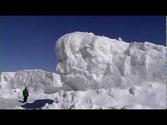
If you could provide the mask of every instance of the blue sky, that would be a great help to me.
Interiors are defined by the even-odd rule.
[[[93,32],[94,34],[108,36],[106,37],[116,38],[120,37],[124,40],[130,42],[135,42],[133,41],[142,42],[149,41],[158,44],[165,45],[166,38],[165,33],[166,35],[165,22],[165,16],[0,16],[0,71],[15,71],[25,69],[31,69],[38,68],[50,71],[55,71],[56,65],[57,64],[54,47],[57,39],[66,33],[71,32],[78,31],[89,32]]]

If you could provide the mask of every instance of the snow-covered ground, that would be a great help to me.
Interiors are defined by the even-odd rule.
[[[30,96],[27,103],[24,104],[17,101],[20,100],[18,99],[22,100],[21,92],[16,90],[12,91],[0,91],[0,108],[3,109],[165,109],[166,107],[166,92],[165,94],[166,89],[164,84],[156,83],[157,82],[153,83],[146,83],[142,86],[135,86],[128,88],[124,89],[118,88],[102,89],[92,90],[92,89],[85,91],[67,91],[61,90],[55,93],[50,94],[38,93],[30,93]]]
[[[68,92],[64,91],[60,91],[56,96],[53,103],[49,105],[47,104],[42,108],[51,109],[55,108],[60,109],[58,108],[67,109],[142,109],[149,109],[153,108],[157,109],[161,109],[165,108],[166,102],[165,97],[166,99],[166,94],[164,93],[165,89],[164,85],[160,85],[159,83],[148,83],[150,84],[146,84],[143,86],[135,86],[131,88],[127,89],[114,88],[110,89],[86,90],[88,91],[72,91]]]
[[[91,109],[146,109],[166,109],[166,91],[165,80],[166,76],[165,67],[165,56],[166,50],[165,46],[157,45],[147,42],[141,43],[137,42],[129,43],[122,40],[121,38],[117,39],[112,39],[102,36],[98,36],[91,33],[76,32],[63,35],[56,43],[56,53],[58,60],[55,73],[42,70],[41,69],[25,70],[14,72],[1,72],[0,77],[0,108],[11,109],[11,108],[18,109]],[[22,91],[25,85],[29,88],[30,95],[26,104],[24,104],[17,101],[22,99]]]

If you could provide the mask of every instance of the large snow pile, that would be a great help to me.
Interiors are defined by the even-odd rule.
[[[56,43],[56,52],[58,60],[58,64],[56,70],[61,76],[62,81],[66,84],[68,84],[76,90],[81,90],[103,88],[109,88],[114,87],[125,88],[129,86],[137,85],[141,85],[145,81],[163,82],[165,78],[165,73],[164,69],[165,65],[165,46],[157,45],[148,42],[140,43],[136,42],[130,43],[125,42],[120,37],[118,40],[114,39],[106,38],[108,37],[94,35],[93,33],[75,32],[73,33],[66,34],[59,39]]]

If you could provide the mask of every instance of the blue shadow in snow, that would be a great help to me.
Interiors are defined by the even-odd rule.
[[[22,108],[29,109],[39,109],[47,103],[49,104],[53,103],[53,100],[47,99],[42,99],[40,100],[36,100],[32,103],[27,103],[21,106]]]

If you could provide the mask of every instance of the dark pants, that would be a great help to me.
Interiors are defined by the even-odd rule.
[[[23,102],[26,102],[28,97],[29,96],[24,96],[24,98]]]

